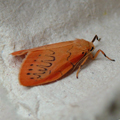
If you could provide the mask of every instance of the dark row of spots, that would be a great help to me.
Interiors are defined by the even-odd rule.
[[[32,79],[34,79],[34,77],[29,78]],[[36,79],[35,81],[37,81]]]
[[[36,75],[37,75],[37,73],[27,73],[27,75],[33,75],[31,74]],[[39,74],[44,74],[46,72],[43,72]]]
[[[27,73],[27,75],[31,75],[31,73]],[[36,75],[38,73],[33,73],[33,75]]]
[[[37,75],[37,77],[37,79],[41,78],[41,75],[38,75],[36,74],[38,73],[32,73],[34,74],[32,75]],[[27,73],[27,75],[31,75],[31,73]],[[34,77],[30,77],[30,79],[34,79]]]
[[[39,73],[30,73],[28,72],[27,75],[36,75],[34,76],[38,78],[37,79],[42,77],[41,76],[40,74],[45,74],[47,70],[48,69],[44,67],[51,67],[52,65],[52,63],[48,61],[55,61],[55,57],[53,56],[47,55],[44,56],[48,56],[48,57],[53,59],[49,60],[42,60],[40,61],[49,65],[44,66],[46,65],[36,65],[36,66],[41,68],[37,70],[41,72]],[[50,55],[54,55],[56,53],[54,51],[50,50],[48,50],[52,52],[52,54]],[[32,71],[34,70],[32,69],[28,69],[28,71]],[[30,77],[30,79],[35,79],[34,77]],[[30,66],[33,66],[35,64],[30,64]],[[42,54],[37,55],[40,57],[41,55]],[[34,60],[35,63],[37,60]],[[49,75],[51,72],[50,70]]]
[[[38,75],[37,79],[41,78],[41,75]],[[34,79],[34,77],[30,77],[30,79]]]

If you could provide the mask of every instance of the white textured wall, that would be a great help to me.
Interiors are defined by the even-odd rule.
[[[0,0],[0,79],[1,83],[0,92],[0,119],[11,120],[70,120],[110,120],[114,120],[119,118],[120,100],[118,93],[120,91],[119,87],[120,83],[120,73],[119,75],[120,67],[120,1],[118,0]],[[95,42],[96,48],[94,54],[98,49],[102,49],[108,56],[117,60],[113,63],[100,54],[98,58],[93,61],[88,59],[88,63],[84,65],[79,74],[79,79],[76,79],[76,71],[69,76],[59,81],[46,85],[28,88],[20,85],[19,86],[18,77],[19,70],[22,60],[21,58],[14,58],[13,56],[9,55],[11,52],[23,49],[27,49],[61,41],[73,40],[76,38],[83,38],[87,40],[91,41],[95,34],[102,38],[100,42]],[[113,106],[119,106],[117,107],[111,107]]]

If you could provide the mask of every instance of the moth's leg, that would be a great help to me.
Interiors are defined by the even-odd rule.
[[[78,70],[77,71],[76,76],[78,79],[78,74],[80,70],[80,69],[87,60],[88,59],[88,55],[79,66]]]
[[[97,57],[100,52],[108,59],[112,61],[116,61],[115,60],[110,58],[107,56],[106,55],[100,48],[96,53],[94,57],[91,52],[90,56],[93,60]]]

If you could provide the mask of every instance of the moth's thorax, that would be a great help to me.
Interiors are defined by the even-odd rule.
[[[94,50],[95,47],[94,46],[92,42],[87,41],[83,39],[77,39],[75,40],[76,46],[77,47],[81,49],[81,48],[87,51],[91,51]]]

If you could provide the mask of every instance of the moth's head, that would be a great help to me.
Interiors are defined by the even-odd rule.
[[[100,40],[102,39],[97,37],[99,36],[95,35],[93,39],[90,43],[90,51],[92,51],[96,48],[95,47],[93,43],[95,40],[101,41]]]
[[[89,51],[93,51],[95,48],[94,44],[93,44],[95,40],[101,41],[100,40],[102,39],[97,37],[99,36],[95,35],[92,41],[91,40],[89,47],[90,45],[90,47]]]
[[[89,45],[89,51],[93,51],[95,48],[94,44],[92,43],[94,42],[90,42]]]

